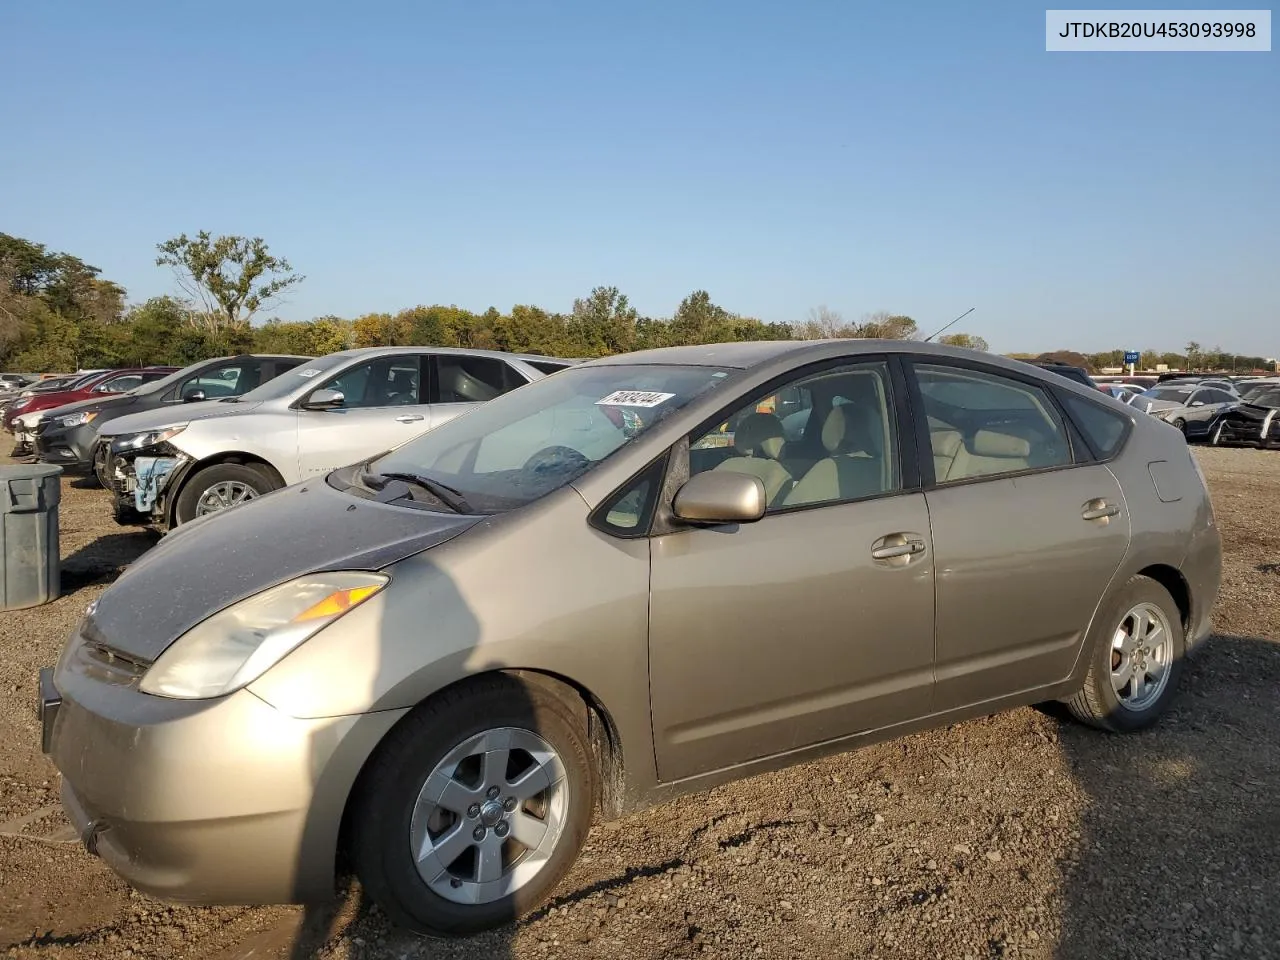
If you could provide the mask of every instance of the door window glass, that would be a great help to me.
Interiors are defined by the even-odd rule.
[[[791,507],[846,501],[885,494],[901,488],[888,370],[884,363],[867,363],[831,369],[804,377],[769,395],[744,404],[719,424],[690,441],[690,474],[714,470],[729,470],[757,476],[764,484],[770,512]]]
[[[143,382],[142,375],[134,374],[109,379],[95,388],[94,392],[105,393],[120,393],[133,389]]]
[[[936,482],[943,483],[1071,464],[1072,456],[1067,432],[1045,389],[998,375],[961,368],[919,364],[914,367],[928,420],[928,425]]]
[[[196,391],[202,391],[207,399],[238,396],[258,386],[261,370],[261,362],[255,360],[234,363],[204,371],[197,376],[186,380],[179,391],[179,397],[184,397]]]
[[[527,382],[510,365],[496,358],[463,355],[441,354],[436,356],[438,402],[443,403],[489,401]]]
[[[421,379],[419,357],[414,354],[378,358],[348,369],[324,385],[325,389],[334,390],[344,394],[343,408],[352,409],[414,405],[421,403],[420,394]]]

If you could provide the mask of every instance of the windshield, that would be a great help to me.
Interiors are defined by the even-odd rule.
[[[351,359],[350,355],[340,354],[331,354],[324,357],[307,361],[269,380],[252,390],[235,399],[244,403],[277,399],[288,395],[313,383],[315,377]]]
[[[411,474],[439,482],[459,494],[475,513],[497,513],[523,506],[573,481],[658,423],[727,379],[729,371],[712,367],[662,365],[609,365],[593,367],[571,367],[492,400],[391,451],[368,466],[369,474]]]
[[[1247,398],[1274,390],[1280,387],[1280,385],[1273,382],[1262,382],[1264,383],[1249,384],[1245,385],[1240,388],[1239,392],[1242,397]]]
[[[1258,392],[1250,396],[1247,401],[1250,405],[1254,406],[1270,408],[1280,408],[1280,388],[1273,386],[1268,389]]]
[[[1142,396],[1148,399],[1181,403],[1185,403],[1190,397],[1196,388],[1192,387],[1155,387],[1144,392]]]

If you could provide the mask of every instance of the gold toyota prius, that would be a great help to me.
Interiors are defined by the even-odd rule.
[[[1151,725],[1175,697],[1184,658],[1207,633],[1220,579],[1221,544],[1203,477],[1177,429],[1046,370],[993,356],[912,341],[745,342],[653,350],[587,362],[515,390],[386,453],[180,527],[125,572],[89,610],[39,687],[45,747],[62,773],[62,801],[88,847],[139,890],[164,899],[211,904],[309,901],[331,896],[340,855],[392,920],[422,933],[463,934],[505,923],[538,905],[569,870],[595,813],[611,819],[688,792],[912,731],[1036,702],[1062,700],[1081,721],[1121,734]]]

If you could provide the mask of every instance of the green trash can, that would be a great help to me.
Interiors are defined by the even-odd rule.
[[[14,610],[36,606],[57,599],[60,594],[59,510],[62,468],[56,465],[40,464],[0,466],[0,611]]]

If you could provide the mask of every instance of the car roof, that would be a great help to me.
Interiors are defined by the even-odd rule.
[[[765,366],[785,359],[790,365],[832,357],[900,353],[906,353],[942,359],[965,359],[1025,374],[1033,371],[1041,377],[1053,370],[996,354],[916,340],[860,338],[835,338],[818,340],[751,341],[657,348],[622,354],[586,361],[581,367],[612,365],[658,364],[725,367],[745,370]],[[1064,382],[1084,386],[1076,381],[1064,378]]]

